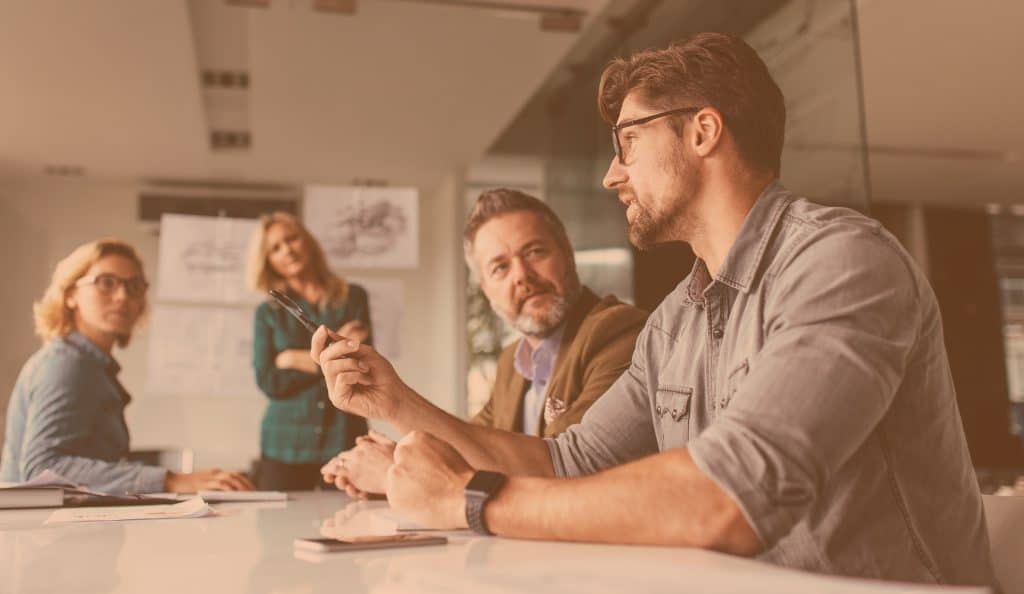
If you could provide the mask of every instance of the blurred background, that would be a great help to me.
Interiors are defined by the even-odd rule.
[[[371,287],[371,305],[387,302],[391,355],[404,380],[445,409],[466,417],[486,401],[497,352],[512,336],[470,282],[462,259],[461,230],[467,208],[482,190],[498,186],[520,188],[549,202],[568,226],[584,283],[651,310],[689,271],[693,256],[683,244],[638,253],[627,244],[622,206],[599,185],[612,155],[608,127],[598,116],[595,98],[599,73],[610,59],[702,31],[725,31],[743,36],[762,55],[786,96],[788,115],[782,182],[818,202],[848,206],[882,220],[927,271],[942,308],[946,340],[971,454],[984,482],[1019,473],[1024,463],[1024,89],[1017,62],[1024,53],[1024,3],[992,0],[966,4],[949,0],[119,0],[0,0],[0,233],[8,256],[0,305],[5,325],[0,353],[0,415],[22,365],[39,344],[32,331],[31,304],[40,297],[56,262],[81,242],[116,235],[140,247],[151,282],[161,284],[161,221],[170,214],[247,221],[273,209],[304,213],[312,187],[415,190],[415,265],[392,267],[348,265],[337,271]],[[126,350],[117,352],[123,382],[135,398],[126,411],[135,449],[190,448],[197,466],[247,466],[258,454],[259,421],[266,401],[250,378],[252,298],[219,304],[184,302],[191,286],[150,294],[154,313]],[[161,367],[170,350],[178,357],[174,375]],[[170,311],[193,326],[169,323]]]

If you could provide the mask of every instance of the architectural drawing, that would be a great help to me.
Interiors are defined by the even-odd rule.
[[[199,303],[243,304],[258,303],[263,298],[247,289],[245,281],[246,261],[249,243],[258,225],[257,220],[181,215],[165,215],[161,218],[157,299],[164,301]]]
[[[343,272],[347,268],[412,268],[418,264],[418,191],[412,188],[382,188],[307,186],[304,200],[304,223],[323,246],[331,266]]]

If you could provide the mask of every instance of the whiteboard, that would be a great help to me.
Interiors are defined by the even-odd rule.
[[[149,332],[148,370],[145,392],[155,395],[192,397],[236,397],[260,394],[252,369],[254,307],[207,306],[157,303],[153,306]]]
[[[259,395],[252,367],[253,319],[255,308],[264,298],[246,288],[245,273],[249,242],[259,225],[256,220],[180,215],[163,215],[161,226],[157,300],[154,304],[149,328],[148,371],[145,389],[148,394],[185,397],[231,397]],[[404,287],[400,279],[345,276],[349,280],[364,287],[368,294],[376,350],[393,362],[400,356],[401,324],[403,315]],[[415,209],[415,190],[411,200]]]

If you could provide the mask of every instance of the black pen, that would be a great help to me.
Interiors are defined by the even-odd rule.
[[[285,294],[274,289],[270,289],[269,293],[272,298],[295,318],[312,334],[316,333],[318,326],[305,313],[300,306]],[[328,330],[327,338],[324,349],[335,341],[331,338],[331,334]]]

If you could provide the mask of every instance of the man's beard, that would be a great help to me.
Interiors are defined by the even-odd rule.
[[[571,305],[567,299],[559,295],[551,294],[552,303],[550,307],[538,315],[532,315],[522,312],[512,321],[512,325],[521,333],[532,338],[543,338],[551,334],[564,320]]]
[[[531,284],[532,289],[529,294],[521,298],[517,308],[520,313],[513,317],[504,314],[492,304],[492,309],[523,335],[541,339],[550,335],[563,323],[580,290],[579,282],[571,276],[565,280],[566,296],[557,295],[555,285],[544,282]],[[551,305],[540,313],[528,314],[523,311],[526,300],[537,295],[547,295],[551,300]]]
[[[673,157],[663,164],[663,168],[682,168],[677,174],[679,178],[678,187],[673,193],[674,200],[664,211],[656,212],[640,203],[638,199],[634,199],[632,206],[636,213],[632,221],[628,222],[629,241],[640,250],[644,251],[659,243],[676,240],[687,240],[691,238],[696,227],[696,222],[688,211],[700,185],[698,173],[684,153],[675,150]]]
[[[657,215],[637,202],[633,204],[637,214],[628,225],[629,241],[640,250],[645,251],[649,249],[654,245],[661,242],[663,237],[671,226],[672,218],[669,214],[664,213]]]

